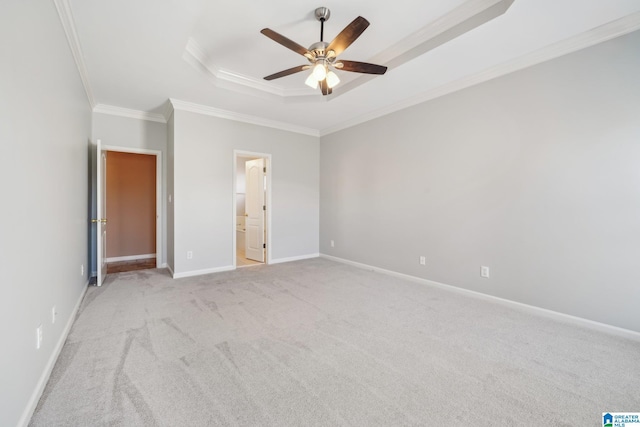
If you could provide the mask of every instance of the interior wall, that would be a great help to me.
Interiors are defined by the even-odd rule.
[[[64,338],[65,330],[88,283],[88,195],[89,139],[91,135],[91,109],[54,4],[50,1],[3,0],[0,16],[0,139],[0,185],[2,197],[0,212],[0,258],[2,277],[0,288],[0,336],[2,340],[0,371],[0,426],[26,425]],[[36,350],[36,328],[42,324],[42,347]],[[51,311],[55,305],[57,315],[54,324]]]
[[[174,122],[174,218],[175,224],[174,235],[175,265],[174,272],[178,274],[203,272],[233,267],[233,237],[235,233],[233,226],[233,205],[235,200],[233,178],[235,173],[234,150],[271,154],[272,193],[271,256],[274,262],[297,257],[318,255],[319,204],[319,138],[180,110],[173,112]],[[186,259],[186,251],[193,251],[193,259]]]
[[[173,202],[174,186],[174,119],[173,114],[168,119],[166,128],[167,132],[166,167],[166,190],[165,194],[166,210],[166,250],[163,252],[166,253],[166,262],[171,271],[175,271],[175,259],[174,254],[175,240],[174,236],[176,227],[174,215],[174,206]]]
[[[640,55],[640,31],[321,138],[321,253],[512,300],[640,332],[637,303],[640,299],[638,256],[640,252]],[[490,278],[480,278],[480,266],[490,266]],[[419,265],[419,256],[426,256],[426,266]]]
[[[112,151],[107,153],[106,192],[106,206],[108,222],[107,235],[107,258],[113,258],[155,254],[156,250],[156,156]]]
[[[167,189],[167,161],[166,157],[168,136],[167,131],[167,124],[145,120],[100,113],[92,113],[92,137],[94,141],[100,139],[103,145],[128,149],[143,149],[160,151],[162,155],[162,198],[160,218],[162,232],[162,255],[161,264],[167,263]],[[91,244],[91,271],[95,274],[97,264],[96,261],[95,244]],[[96,183],[92,181],[92,200],[96,200],[95,195]],[[96,166],[95,153],[92,158],[92,166],[94,171]],[[91,239],[95,242],[95,230],[92,230]],[[95,202],[92,208],[92,214],[95,219]]]

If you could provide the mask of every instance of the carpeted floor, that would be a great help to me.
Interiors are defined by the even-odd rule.
[[[205,426],[228,425],[257,426],[496,426],[536,426],[545,425],[600,426],[603,411],[640,411],[640,343],[542,317],[494,303],[321,259],[310,260],[240,269],[236,271],[174,280],[163,270],[147,270],[111,275],[103,286],[90,288],[30,424],[34,426]]]

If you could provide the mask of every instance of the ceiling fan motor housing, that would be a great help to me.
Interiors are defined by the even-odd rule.
[[[313,62],[320,60],[329,60],[335,59],[335,55],[331,55],[331,51],[327,51],[327,46],[328,48],[329,43],[323,41],[317,42],[313,44],[308,48],[314,58]]]

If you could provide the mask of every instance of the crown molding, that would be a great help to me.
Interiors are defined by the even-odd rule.
[[[84,57],[78,37],[69,0],[53,0],[61,21],[65,34],[79,73],[84,88],[90,105],[92,109],[96,106],[95,100],[92,92],[89,78],[85,63],[84,62]]]
[[[93,113],[100,113],[110,115],[117,116],[162,123],[166,123],[167,121],[164,114],[151,113],[143,111],[114,106],[103,104],[97,104],[93,109]]]
[[[385,65],[391,69],[407,62],[444,43],[505,13],[514,0],[471,0],[423,27],[417,31],[376,55],[368,61]],[[315,93],[311,94],[306,86],[299,89],[283,89],[275,84],[220,68],[210,61],[207,54],[194,39],[189,38],[182,58],[191,65],[207,74],[211,81],[217,86],[243,93],[286,102],[312,102],[329,101],[350,91],[376,77],[374,76],[361,74],[340,86],[340,90],[329,96],[320,97]]]
[[[397,103],[331,127],[321,129],[320,135],[323,136],[361,124],[366,122],[454,92],[539,64],[618,37],[640,29],[640,12],[636,12],[585,32],[550,45],[514,59],[432,89]]]
[[[311,93],[309,88],[302,88],[293,90],[289,89],[284,89],[278,86],[268,82],[218,67],[209,60],[207,54],[193,38],[189,38],[183,55],[183,59],[195,68],[203,72],[207,75],[214,85],[221,87],[256,96],[264,97],[274,100],[283,101],[284,98],[295,98],[299,101],[310,102],[317,102],[319,100],[315,93]]]
[[[172,115],[174,110],[170,100],[168,98],[167,100],[163,106],[162,116],[164,117],[165,123],[168,123]]]
[[[240,122],[282,130],[316,137],[320,136],[319,131],[315,129],[267,119],[212,107],[170,98],[170,102],[174,110],[186,111]]]
[[[448,13],[433,21],[371,58],[375,62],[382,62],[390,68],[395,68],[467,32],[504,14],[515,0],[470,0],[457,7]]]
[[[470,0],[461,5],[415,32],[371,58],[369,62],[384,64],[391,70],[408,62],[498,17],[505,13],[515,0]],[[362,75],[356,79],[350,81],[341,86],[340,94],[345,93],[375,78],[371,75]]]

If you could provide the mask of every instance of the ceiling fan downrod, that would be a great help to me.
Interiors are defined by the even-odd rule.
[[[315,10],[315,15],[316,19],[320,21],[321,25],[320,36],[320,41],[323,42],[323,36],[324,22],[328,20],[330,17],[330,10],[326,7],[320,7]]]

